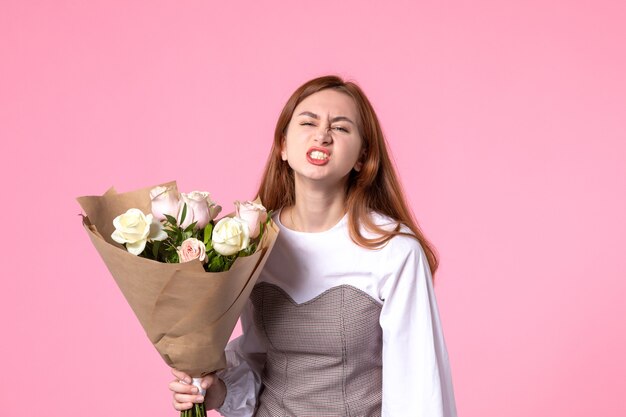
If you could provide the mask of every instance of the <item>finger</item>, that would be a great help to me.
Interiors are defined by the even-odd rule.
[[[175,399],[172,401],[174,408],[178,411],[182,411],[187,410],[193,407],[193,403],[189,402],[185,403],[180,403],[175,400]]]
[[[173,396],[176,402],[181,403],[201,403],[204,401],[204,397],[200,395],[195,395],[181,394],[175,393]]]
[[[171,367],[172,374],[178,379],[187,383],[191,383],[192,381],[191,377],[185,373],[176,369],[172,368]]]
[[[186,384],[176,380],[170,382],[168,386],[170,390],[176,393],[189,394],[197,394],[198,392],[198,388],[192,385]]]

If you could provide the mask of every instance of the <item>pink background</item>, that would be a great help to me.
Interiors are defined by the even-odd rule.
[[[78,195],[101,194],[113,184],[120,192],[175,179],[182,190],[207,189],[229,210],[234,199],[253,197],[280,109],[295,87],[315,76],[333,72],[357,80],[375,104],[417,219],[442,256],[436,289],[452,366],[460,417],[625,416],[625,353],[626,227],[626,9],[623,1],[431,1],[407,2],[319,1],[286,6],[288,2],[40,1],[3,1],[0,10],[0,100],[1,174],[4,179],[2,256],[5,267],[0,294],[2,369],[1,416],[78,415],[88,407],[90,417],[118,415],[175,416],[167,386],[172,376],[148,340],[80,225]]]

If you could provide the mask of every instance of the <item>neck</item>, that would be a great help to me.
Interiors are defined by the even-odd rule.
[[[334,186],[328,186],[309,181],[299,181],[296,177],[295,186],[295,205],[288,208],[286,215],[281,217],[281,222],[286,216],[287,222],[291,229],[304,232],[320,232],[328,230],[337,224],[345,214],[345,186],[341,183]]]

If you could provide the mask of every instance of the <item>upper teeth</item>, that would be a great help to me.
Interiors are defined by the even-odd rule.
[[[328,158],[328,156],[326,153],[319,151],[313,151],[310,153],[310,157],[314,159],[323,160]]]

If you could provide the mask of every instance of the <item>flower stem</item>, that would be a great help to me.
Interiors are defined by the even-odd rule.
[[[206,417],[206,411],[204,403],[200,404],[194,404],[194,406],[190,409],[181,411],[181,413],[180,417]]]

